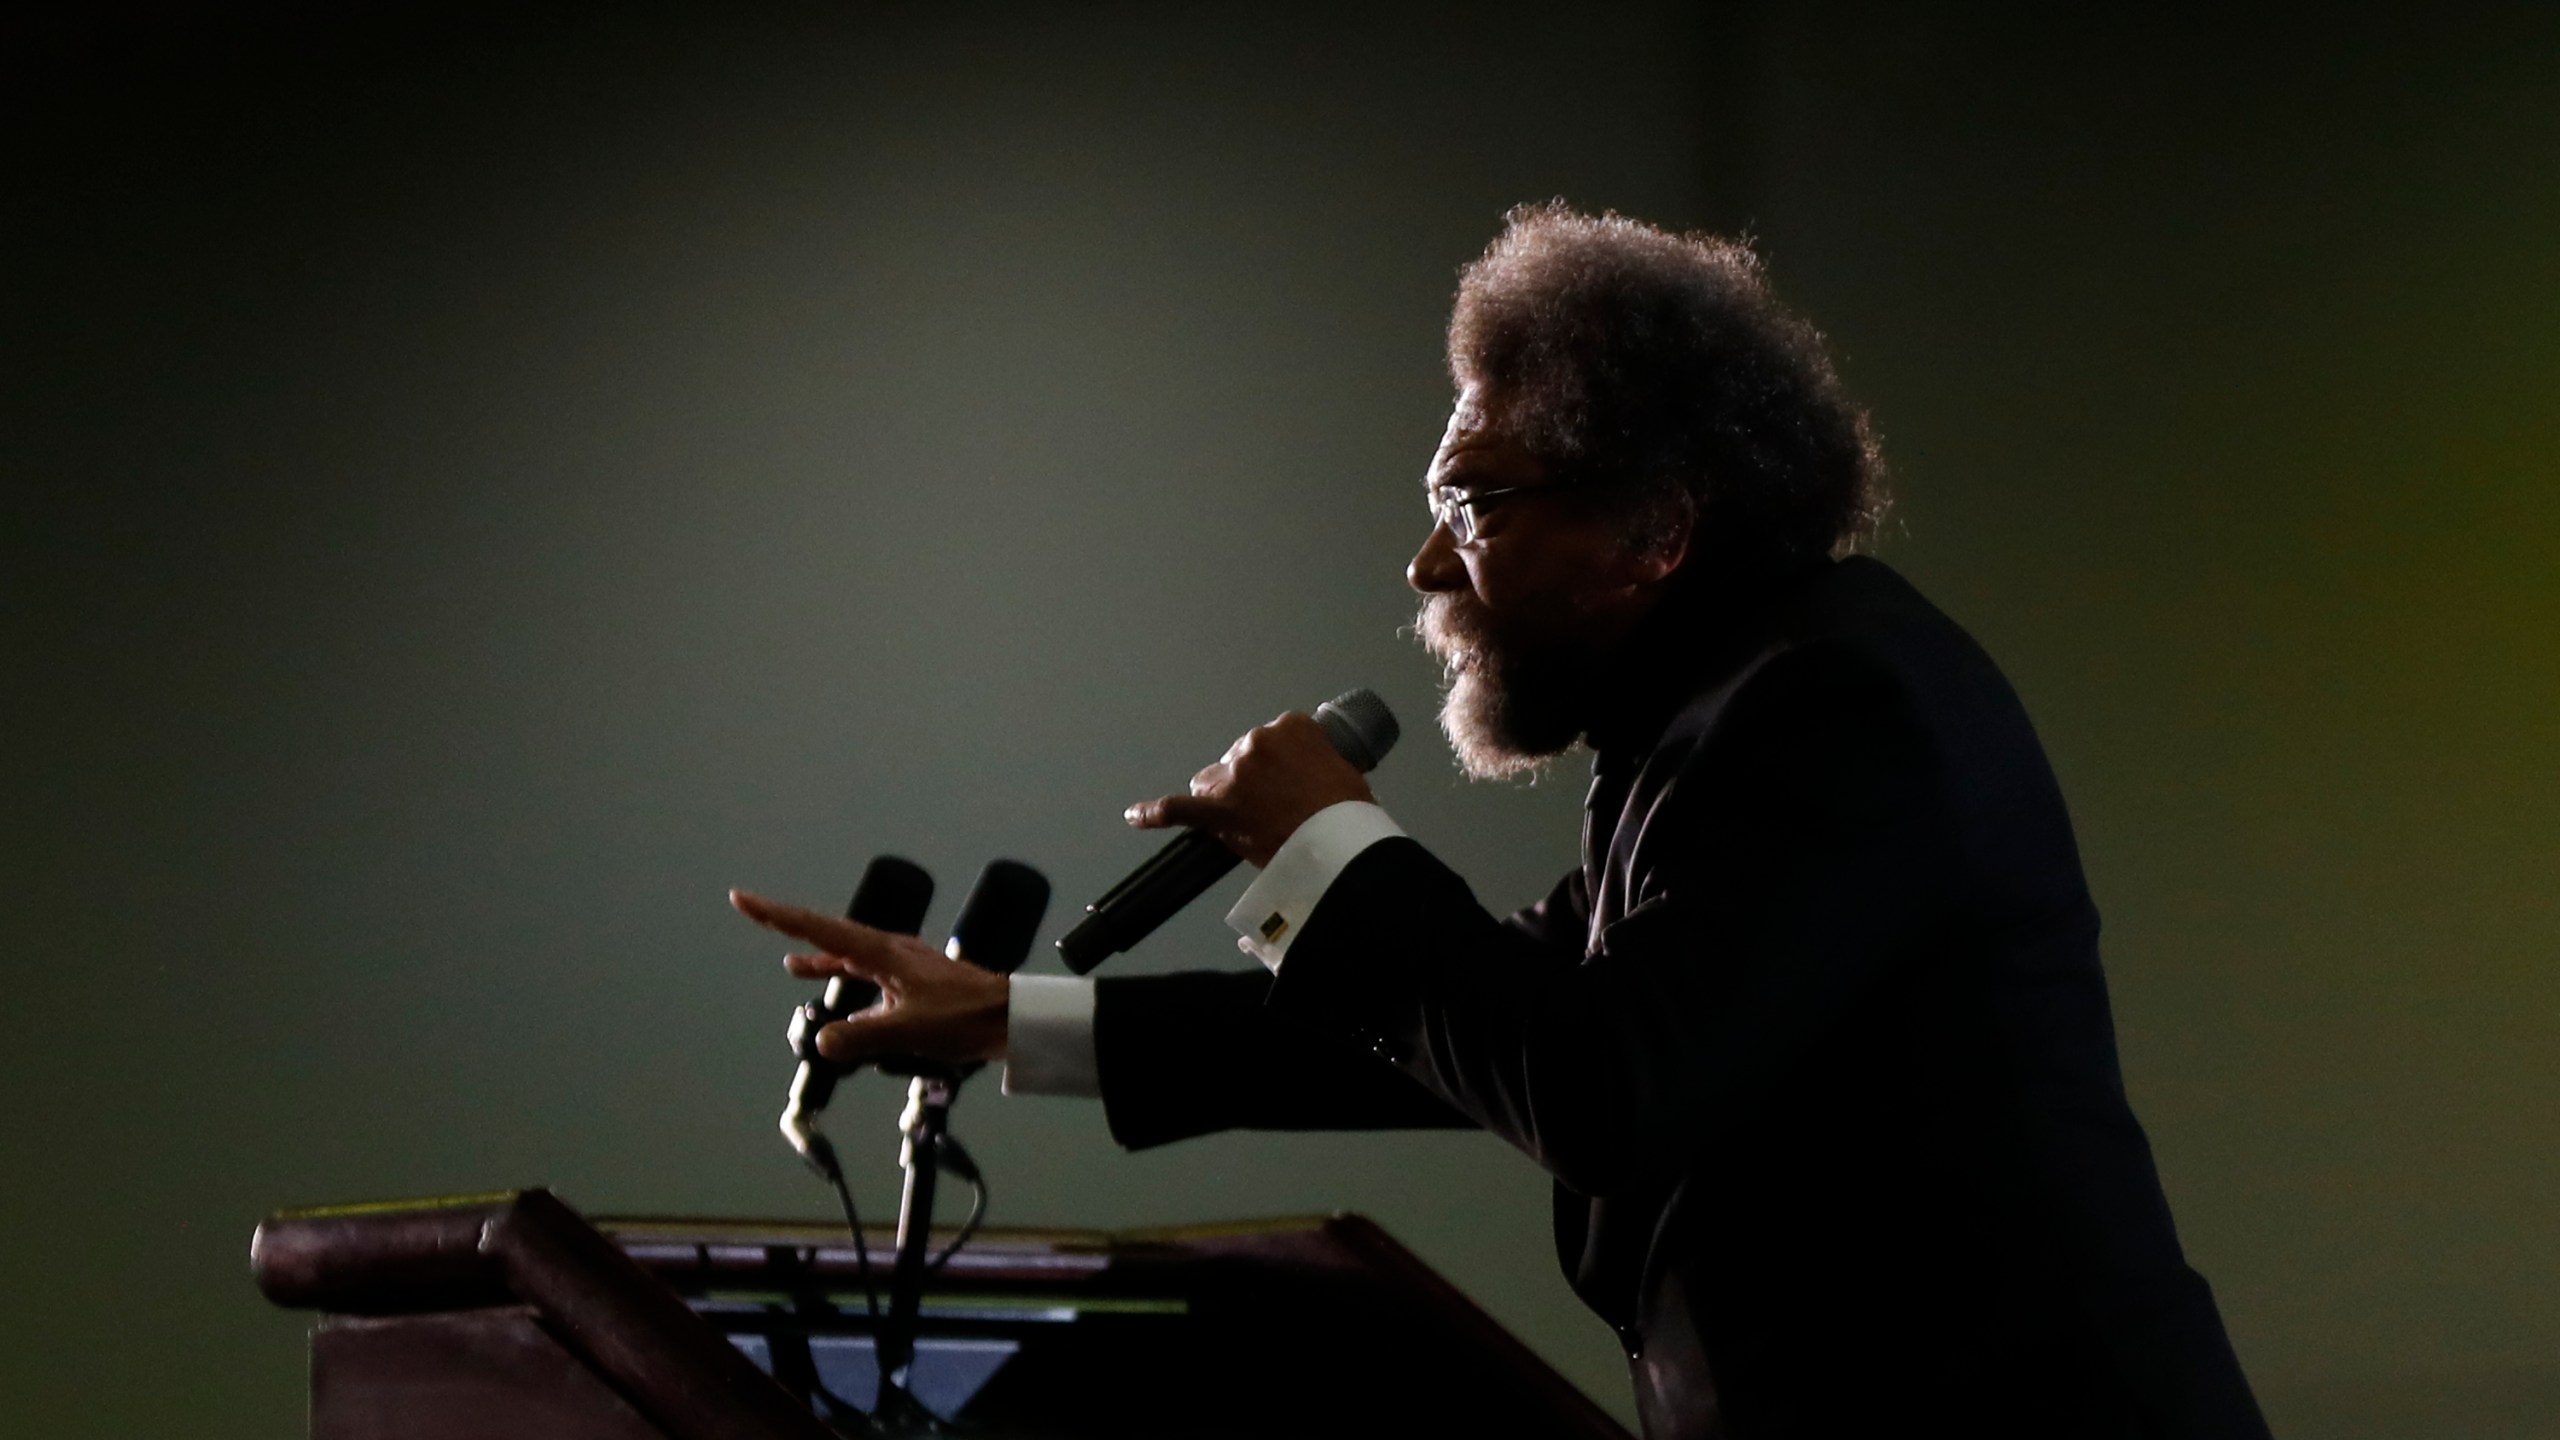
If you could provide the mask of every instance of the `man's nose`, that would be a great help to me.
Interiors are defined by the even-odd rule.
[[[1465,582],[1464,564],[1446,527],[1436,523],[1407,567],[1408,584],[1417,591],[1426,594],[1447,592],[1460,588]]]

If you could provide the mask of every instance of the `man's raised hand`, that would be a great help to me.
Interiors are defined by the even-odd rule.
[[[850,1065],[893,1055],[947,1062],[1002,1060],[1006,1051],[1009,984],[1007,978],[948,957],[918,937],[899,935],[741,890],[729,892],[734,908],[763,927],[818,948],[785,956],[786,969],[804,979],[851,977],[877,985],[882,995],[871,1007],[820,1029],[816,1048],[829,1061]]]
[[[1287,713],[1239,738],[1220,761],[1198,772],[1185,795],[1171,795],[1130,805],[1124,818],[1139,828],[1191,827],[1211,835],[1253,865],[1262,867],[1297,828],[1313,815],[1341,801],[1375,799],[1364,775],[1338,752],[1321,723],[1306,714]]]

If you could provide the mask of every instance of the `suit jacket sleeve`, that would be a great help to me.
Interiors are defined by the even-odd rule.
[[[1765,663],[1701,731],[1658,748],[1622,825],[1642,826],[1625,868],[1632,901],[1579,966],[1559,971],[1523,927],[1499,922],[1476,905],[1463,882],[1409,838],[1380,842],[1346,869],[1309,918],[1271,992],[1271,1009],[1382,1055],[1432,1095],[1522,1149],[1575,1191],[1598,1197],[1656,1185],[1684,1171],[1721,1126],[1748,1112],[1886,971],[1912,957],[1935,918],[1952,837],[1931,746],[1896,684],[1879,668],[1838,650],[1796,650]]]
[[[1103,979],[1096,984],[1095,1045],[1107,1124],[1118,1143],[1136,1150],[1226,1129],[1335,1130],[1472,1127],[1474,1121],[1367,1049],[1281,1016],[1266,1005],[1274,978],[1259,969],[1248,972],[1198,972]],[[1580,957],[1578,944],[1559,953],[1551,935],[1581,932],[1582,878],[1578,871],[1541,902],[1504,922],[1544,954],[1549,968],[1567,967]]]

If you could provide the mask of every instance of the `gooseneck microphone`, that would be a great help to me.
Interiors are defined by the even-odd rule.
[[[872,1418],[886,1434],[948,1434],[913,1397],[909,1387],[925,1276],[931,1267],[927,1255],[939,1170],[947,1166],[974,1185],[979,1199],[951,1250],[973,1235],[987,1199],[983,1177],[949,1130],[949,1114],[960,1085],[980,1064],[893,1059],[881,1061],[883,1071],[912,1074],[906,1108],[900,1117],[902,1186],[888,1316],[875,1334],[875,1358],[882,1385]],[[950,958],[1001,975],[1019,968],[1026,958],[1050,897],[1050,884],[1038,871],[1017,861],[995,860],[985,866],[964,903],[945,950]]]
[[[832,1170],[833,1157],[823,1136],[810,1127],[815,1115],[824,1108],[845,1068],[823,1059],[816,1049],[816,1034],[825,1025],[870,1007],[879,994],[877,987],[856,977],[831,977],[821,997],[795,1012],[789,1031],[791,1046],[800,1059],[778,1127],[793,1149],[825,1176]],[[868,864],[845,914],[848,919],[892,934],[917,935],[934,892],[934,882],[920,866],[901,857],[881,855]]]
[[[1239,857],[1208,833],[1184,831],[1087,909],[1088,915],[1056,943],[1062,958],[1072,972],[1085,975],[1111,956],[1131,948],[1239,864]],[[1314,714],[1337,753],[1363,773],[1372,770],[1396,743],[1401,729],[1386,705],[1372,690],[1354,689],[1317,707]]]

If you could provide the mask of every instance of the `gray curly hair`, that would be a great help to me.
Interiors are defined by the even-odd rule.
[[[1779,572],[1854,549],[1871,536],[1889,504],[1883,460],[1866,412],[1846,395],[1821,334],[1773,297],[1758,256],[1745,243],[1705,234],[1677,234],[1613,214],[1580,214],[1561,201],[1515,207],[1483,255],[1463,269],[1447,336],[1452,381],[1480,387],[1497,402],[1497,427],[1574,484],[1626,486],[1631,541],[1659,544],[1684,507],[1696,517],[1690,553],[1728,576]]]

